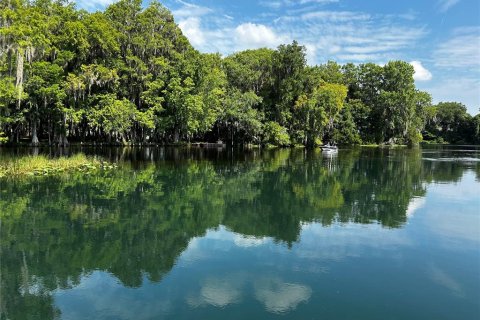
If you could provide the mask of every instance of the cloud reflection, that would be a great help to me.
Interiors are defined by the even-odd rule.
[[[434,265],[432,265],[429,270],[429,275],[432,280],[439,285],[451,291],[454,296],[460,297],[464,297],[465,295],[464,291],[461,285],[451,276],[441,269]]]
[[[235,276],[227,276],[215,278],[211,277],[207,279],[201,284],[201,288],[199,294],[187,296],[187,303],[192,307],[198,307],[207,305],[211,305],[217,307],[222,308],[228,305],[241,302],[243,285],[245,281],[241,275],[237,275]]]
[[[255,283],[254,287],[256,299],[264,304],[267,311],[274,313],[284,313],[295,309],[298,304],[308,301],[312,293],[311,288],[307,286],[293,283],[287,283],[277,278],[273,278],[269,279],[263,279]]]

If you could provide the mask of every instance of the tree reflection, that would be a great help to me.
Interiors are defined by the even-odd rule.
[[[327,225],[339,222],[378,223],[391,228],[401,227],[406,221],[408,205],[413,198],[425,195],[425,182],[459,181],[465,169],[460,163],[424,161],[419,150],[359,149],[341,152],[337,158],[323,157],[321,152],[298,149],[235,152],[215,149],[108,149],[107,157],[122,161],[118,170],[88,175],[80,173],[62,176],[16,180],[0,179],[1,249],[1,319],[29,318],[39,314],[41,318],[56,318],[60,313],[54,306],[50,292],[59,288],[68,288],[79,284],[81,277],[98,269],[114,274],[127,287],[141,287],[144,274],[157,283],[171,269],[192,238],[204,235],[207,230],[223,225],[235,232],[254,237],[270,237],[289,246],[298,241],[302,224],[312,221]]]

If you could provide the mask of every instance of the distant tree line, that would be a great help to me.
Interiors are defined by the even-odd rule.
[[[286,146],[300,144],[310,147],[327,141],[339,144],[392,143],[418,144],[423,139],[437,142],[464,143],[480,143],[480,116],[471,117],[463,104],[452,102],[432,106],[430,94],[415,89],[413,66],[401,61],[392,61],[383,66],[370,63],[340,65],[334,62],[313,66],[306,65],[306,49],[296,42],[276,48],[241,51],[225,58],[218,54],[203,54],[194,49],[175,23],[172,14],[156,0],[143,9],[141,0],[122,0],[111,5],[103,12],[87,12],[64,0],[0,0],[0,142],[18,143],[25,139],[34,146],[41,142],[64,146],[71,142],[140,143],[170,143],[202,141]]]

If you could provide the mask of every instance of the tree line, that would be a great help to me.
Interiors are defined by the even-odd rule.
[[[270,49],[245,50],[223,58],[220,54],[203,54],[194,49],[176,24],[171,13],[156,0],[143,9],[141,0],[122,0],[109,6],[102,12],[89,12],[77,9],[74,4],[64,0],[0,0],[0,141],[15,144],[26,140],[34,146],[43,142],[53,145],[65,146],[70,142],[141,143],[172,143],[202,141],[285,146],[298,145],[312,146],[328,142],[343,144],[389,143],[416,144],[423,139],[436,142],[465,143],[480,143],[480,115],[471,117],[462,103],[448,102],[433,105],[430,94],[415,89],[412,65],[402,61],[392,61],[383,66],[370,63],[340,65],[332,61],[322,65],[310,66],[306,64],[306,48],[295,42]]]

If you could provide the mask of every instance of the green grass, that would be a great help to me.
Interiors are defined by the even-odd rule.
[[[116,166],[113,164],[107,163],[95,158],[85,156],[84,154],[78,154],[71,157],[49,158],[41,155],[35,156],[25,156],[16,158],[0,159],[0,177],[37,176],[42,176],[53,175],[73,171],[88,172],[103,169],[111,169]]]

